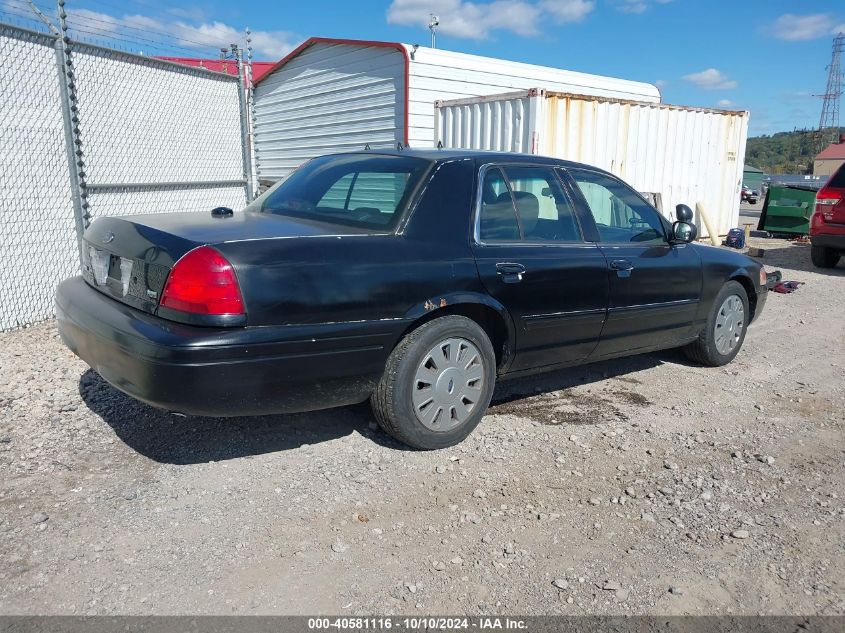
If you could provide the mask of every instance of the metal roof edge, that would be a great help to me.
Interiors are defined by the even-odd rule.
[[[499,101],[536,96],[541,96],[563,98],[572,98],[584,101],[594,101],[604,103],[615,103],[623,105],[632,105],[662,109],[745,116],[750,116],[749,110],[733,110],[672,104],[624,99],[613,97],[574,93],[551,91],[539,88],[491,95],[450,100],[435,100],[435,107],[444,107],[470,105],[484,102]]]
[[[272,66],[254,85],[258,85],[305,50],[315,44],[324,43],[345,45],[372,46],[386,48],[392,48],[402,53],[407,63],[408,57],[408,51],[407,46],[399,42],[349,39],[324,37],[309,37]]]

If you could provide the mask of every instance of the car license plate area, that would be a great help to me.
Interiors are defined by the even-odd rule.
[[[91,280],[99,287],[107,288],[111,294],[120,297],[126,297],[129,291],[134,265],[133,260],[115,255],[89,245],[86,250],[83,265],[84,271]]]
[[[167,266],[119,256],[86,243],[82,256],[82,275],[89,283],[100,291],[124,303],[149,313],[155,313],[160,295],[170,270]]]

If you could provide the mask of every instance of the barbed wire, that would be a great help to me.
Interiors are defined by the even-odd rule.
[[[45,23],[41,21],[28,7],[26,12],[17,10],[18,8],[0,4],[0,21],[5,22],[40,32],[50,33],[49,29]]]
[[[152,35],[159,35],[166,38],[176,39],[182,42],[190,43],[202,48],[211,48],[215,46],[207,41],[203,42],[192,40],[176,33],[159,30],[151,28],[131,26],[120,21],[124,18],[114,18],[115,22],[92,17],[86,15],[84,18],[74,13],[72,8],[68,15],[72,27],[75,22],[85,23],[94,22],[106,25],[115,29],[134,31]],[[225,42],[221,41],[217,48],[227,47],[232,42]]]
[[[80,33],[97,38],[103,45],[112,46],[114,42],[118,42],[132,49],[152,48],[161,53],[172,53],[176,52],[188,57],[209,56],[215,59],[221,48],[229,48],[233,42],[221,40],[218,44],[188,38],[181,34],[158,29],[131,25],[123,22],[125,17],[102,16],[113,19],[104,19],[88,15],[79,15],[71,6],[68,10],[68,24],[72,33]],[[7,14],[44,27],[43,22],[38,18],[27,0],[6,0],[0,7],[0,14]],[[53,15],[54,8],[36,3],[32,3],[49,18]],[[98,1],[97,3],[116,8],[116,5]],[[242,44],[243,35],[239,35],[237,44]]]
[[[134,5],[138,8],[134,9],[141,15],[146,11],[150,11],[150,3],[146,1],[132,0],[128,0],[124,3],[108,2],[104,0],[85,0],[85,5],[96,5],[108,8],[120,12],[125,15],[131,12],[131,9],[126,5]]]
[[[69,22],[69,29],[72,35],[83,33],[98,39],[109,47],[114,47],[113,42],[119,42],[125,44],[135,44],[133,48],[142,49],[146,48],[156,50],[162,53],[169,53],[180,52],[187,57],[202,57],[202,51],[152,39],[134,36],[130,38],[94,25],[86,25],[87,29]],[[77,36],[73,39],[82,39]]]

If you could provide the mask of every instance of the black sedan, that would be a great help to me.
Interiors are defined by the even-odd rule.
[[[760,265],[742,254],[696,244],[691,210],[679,204],[676,222],[670,223],[622,180],[593,167],[542,157],[500,153],[404,150],[337,154],[311,160],[240,212],[220,208],[207,213],[169,213],[96,220],[84,234],[83,275],[61,283],[57,296],[58,329],[66,345],[116,388],[155,406],[189,415],[230,416],[306,411],[370,401],[376,418],[387,432],[413,447],[432,449],[457,444],[473,430],[489,405],[496,379],[679,346],[695,361],[715,367],[730,362],[740,350],[749,324],[761,312],[766,298],[765,274]]]

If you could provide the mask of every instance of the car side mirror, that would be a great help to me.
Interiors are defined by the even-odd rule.
[[[693,224],[693,212],[690,207],[684,204],[678,204],[676,207],[676,217],[677,221],[689,224]]]
[[[672,226],[673,241],[676,243],[689,243],[695,240],[697,236],[697,227],[693,224],[683,221],[675,221]]]

